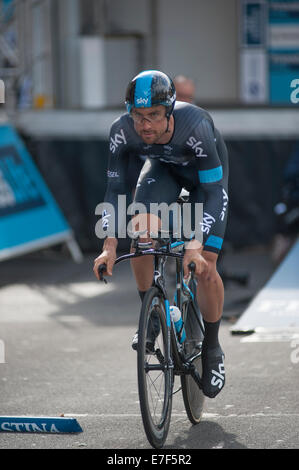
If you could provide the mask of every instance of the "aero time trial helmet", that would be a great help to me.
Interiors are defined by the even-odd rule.
[[[176,99],[176,92],[172,79],[162,72],[154,70],[147,70],[149,71],[144,71],[137,75],[128,85],[126,93],[126,99],[125,103],[128,111],[130,113],[133,107],[138,108],[151,107],[157,105],[162,105],[166,107],[166,117],[169,119],[173,111]]]

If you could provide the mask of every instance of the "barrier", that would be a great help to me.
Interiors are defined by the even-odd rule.
[[[18,417],[10,416],[0,416],[0,432],[39,433],[78,433],[83,432],[81,427],[75,418],[57,417],[39,417],[17,416]]]
[[[74,239],[72,231],[36,167],[24,144],[15,131],[10,125],[2,125],[0,129],[0,261],[5,259],[66,241],[75,261],[81,261],[82,257],[80,250]]]

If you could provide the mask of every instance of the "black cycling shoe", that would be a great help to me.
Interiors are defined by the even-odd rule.
[[[146,343],[146,353],[149,354],[154,354],[155,352],[154,342],[150,340],[147,340]],[[138,343],[138,332],[136,332],[132,340],[132,349],[136,351],[137,351]]]
[[[219,347],[208,349],[210,348],[204,348],[202,352],[202,364],[203,368],[202,383],[202,388],[204,395],[210,398],[214,398],[222,389],[224,387],[225,381],[224,354],[219,344]]]
[[[160,332],[160,325],[159,318],[157,312],[153,311],[151,315],[149,323],[147,329],[146,354],[151,354],[155,353],[155,342]],[[138,331],[137,331],[134,336],[132,340],[132,346],[133,350],[137,351],[138,341]]]

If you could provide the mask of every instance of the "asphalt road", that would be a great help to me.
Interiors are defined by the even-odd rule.
[[[5,363],[0,363],[0,415],[57,416],[75,416],[84,432],[76,434],[50,434],[0,433],[0,449],[149,449],[140,417],[137,389],[136,356],[130,345],[138,320],[139,301],[129,265],[124,263],[117,266],[113,279],[106,286],[95,281],[92,272],[92,255],[86,257],[81,265],[74,264],[65,253],[49,251],[25,256],[21,258],[0,263],[0,338],[4,351]],[[251,274],[248,287],[241,287],[233,283],[227,284],[225,310],[220,335],[222,345],[226,355],[226,386],[216,399],[206,399],[204,416],[200,425],[193,426],[188,422],[180,392],[174,396],[172,419],[165,449],[298,449],[299,399],[298,393],[299,367],[294,344],[288,340],[271,342],[252,342],[249,337],[231,335],[230,328],[255,294],[264,284],[274,270],[267,251],[260,249],[229,254],[224,261],[225,268],[231,270],[245,269]]]

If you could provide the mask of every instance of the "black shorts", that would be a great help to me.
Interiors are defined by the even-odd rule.
[[[162,220],[162,230],[168,230],[174,237],[181,238],[186,241],[195,238],[204,243],[204,234],[201,226],[204,210],[204,193],[200,185],[191,175],[192,169],[189,170],[189,180],[185,177],[188,176],[188,171],[184,168],[185,181],[180,175],[180,167],[173,168],[168,164],[155,159],[148,159],[144,165],[140,174],[137,184],[134,202],[143,204],[143,206],[136,206],[139,212],[156,213]],[[169,217],[164,225],[165,218],[161,217],[161,211],[157,214],[153,207],[157,207],[163,203],[169,207],[176,202],[183,188],[189,192],[188,205],[188,209],[181,211],[182,218],[177,218],[177,214],[173,210],[168,211]],[[205,245],[204,250],[219,253],[221,247],[209,246]],[[218,232],[219,238],[224,236],[225,224],[221,223],[221,233]],[[146,211],[141,208],[146,207]]]

